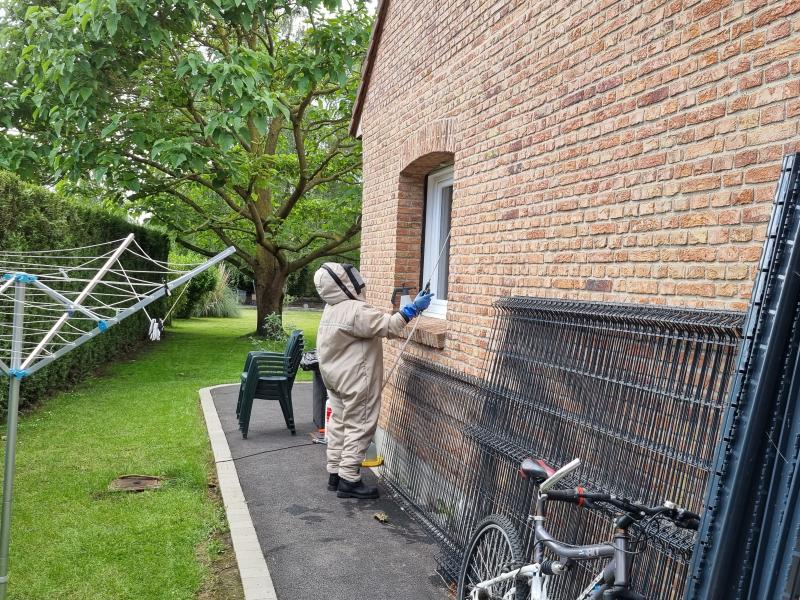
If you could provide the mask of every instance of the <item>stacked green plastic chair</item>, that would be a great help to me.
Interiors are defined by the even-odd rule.
[[[236,413],[237,419],[240,415],[241,407],[245,389],[245,385],[252,360],[256,356],[267,354],[269,352],[263,351],[252,351],[248,353],[240,379],[240,387],[237,402]]]
[[[237,409],[237,416],[239,420],[239,428],[244,438],[247,438],[254,400],[277,400],[280,405],[286,425],[292,435],[296,434],[293,412],[292,391],[294,380],[298,370],[303,351],[303,336],[301,331],[295,329],[290,336],[284,352],[250,352],[247,357],[241,379]]]

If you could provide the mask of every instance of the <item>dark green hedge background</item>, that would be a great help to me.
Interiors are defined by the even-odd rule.
[[[149,256],[157,260],[167,261],[169,252],[169,239],[161,232],[132,224],[124,218],[93,208],[82,206],[37,186],[26,184],[10,172],[0,171],[0,214],[2,218],[0,229],[0,250],[44,250],[77,247],[120,239],[133,232],[138,243]],[[114,358],[128,354],[147,339],[148,321],[142,311],[112,327],[106,332],[74,350],[22,382],[21,391],[21,406],[33,403],[84,378],[90,377],[99,366]],[[7,404],[8,380],[3,376],[0,380],[0,403],[4,415]],[[147,308],[153,316],[163,316],[167,301],[161,300]],[[127,268],[148,269],[146,264],[125,263]],[[0,271],[6,272],[0,256]]]

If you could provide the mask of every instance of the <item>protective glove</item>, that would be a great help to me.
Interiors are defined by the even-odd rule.
[[[416,297],[412,304],[407,305],[401,308],[400,311],[408,323],[412,319],[420,314],[430,306],[431,298],[435,295],[431,293],[425,293],[424,291],[420,291]]]

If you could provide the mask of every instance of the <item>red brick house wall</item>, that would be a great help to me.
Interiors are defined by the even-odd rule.
[[[455,163],[447,331],[443,350],[409,343],[409,350],[468,372],[476,372],[483,360],[492,301],[501,296],[522,295],[719,308],[745,309],[783,154],[800,149],[800,0],[650,0],[415,1],[384,0],[355,116],[363,138],[364,173],[362,266],[371,303],[388,308],[393,286],[418,278],[424,175],[444,161]],[[387,369],[399,345],[387,344]]]

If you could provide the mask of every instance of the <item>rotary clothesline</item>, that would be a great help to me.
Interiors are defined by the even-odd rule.
[[[38,251],[16,251],[0,250],[0,372],[17,377],[29,375],[70,350],[97,335],[138,310],[142,310],[150,321],[149,336],[153,339],[159,339],[163,321],[149,316],[146,306],[187,282],[195,275],[226,258],[234,251],[230,248],[205,263],[175,264],[151,258],[131,234],[123,239],[74,248]],[[163,319],[176,307],[174,303]]]
[[[141,309],[150,321],[150,338],[159,339],[163,319],[154,319],[147,312],[146,306],[186,282],[193,276],[229,255],[232,249],[206,263],[176,264],[153,259],[131,235],[123,239],[74,248],[38,251],[16,251],[0,250],[0,371],[14,375],[10,366],[16,352],[20,357],[22,376],[32,373],[70,349],[112,326],[128,315]],[[17,310],[25,317],[18,333],[12,321]],[[18,294],[19,284],[24,284],[24,294]],[[164,319],[170,314],[176,303],[172,304]]]
[[[149,257],[131,234],[124,239],[77,248],[32,252],[0,251],[0,372],[9,376],[6,447],[3,486],[2,519],[0,523],[0,600],[5,600],[8,580],[8,558],[19,395],[21,380],[140,310],[146,313],[146,306],[182,286],[195,276],[231,255],[235,249],[229,248],[202,264],[176,266]],[[160,320],[151,319],[149,337],[159,339],[161,325]]]
[[[150,322],[148,334],[153,341],[159,339],[163,324],[174,306],[161,319],[152,317],[145,307],[159,297],[171,294],[172,290],[189,280],[185,277],[208,263],[176,264],[151,258],[131,235],[124,239],[82,247],[48,251],[0,251],[0,370],[7,372],[12,358],[13,327],[11,323],[15,305],[24,307],[25,319],[24,331],[20,338],[20,351],[27,355],[22,362],[22,369],[30,374],[70,348],[103,331],[132,312],[141,309]],[[24,298],[16,299],[14,283],[21,280],[27,284]]]

